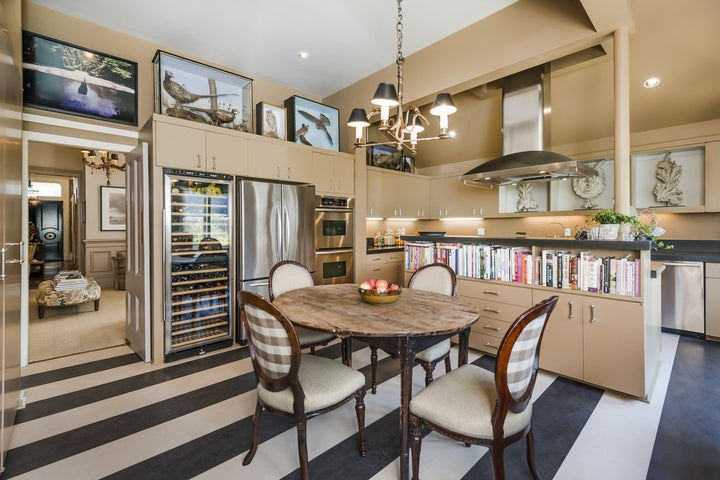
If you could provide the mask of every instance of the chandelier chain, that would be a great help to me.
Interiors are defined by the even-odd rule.
[[[397,42],[397,56],[396,61],[398,68],[397,76],[398,78],[398,99],[401,106],[403,103],[403,87],[404,65],[405,59],[402,52],[403,36],[403,22],[402,0],[397,0],[397,16],[398,18],[396,26]]]

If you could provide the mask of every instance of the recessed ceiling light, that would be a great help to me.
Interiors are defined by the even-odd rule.
[[[299,58],[302,59],[307,59],[309,55],[308,52],[302,51],[301,50],[298,54]]]
[[[643,82],[643,86],[646,88],[653,88],[658,86],[661,82],[661,80],[657,77],[651,77],[649,78]]]

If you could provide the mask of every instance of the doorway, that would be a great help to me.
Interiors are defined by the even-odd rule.
[[[125,344],[126,296],[124,285],[116,284],[113,257],[125,251],[125,232],[115,232],[108,234],[100,230],[100,185],[105,185],[105,179],[84,170],[80,147],[58,145],[29,141],[28,146],[28,185],[33,187],[34,195],[26,204],[29,229],[35,227],[38,242],[34,262],[42,262],[42,268],[29,268],[27,305],[28,309],[27,362],[31,363]],[[94,278],[101,286],[99,309],[95,311],[93,301],[75,305],[45,307],[43,318],[40,318],[37,299],[38,289],[44,282],[51,282],[59,271],[78,269],[87,278]],[[124,183],[124,179],[119,175],[112,178],[114,184]]]

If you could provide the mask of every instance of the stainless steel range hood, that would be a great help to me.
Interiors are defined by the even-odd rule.
[[[505,185],[526,182],[548,181],[566,178],[591,176],[599,174],[596,170],[582,163],[560,154],[543,150],[549,139],[549,114],[550,110],[549,65],[521,72],[506,78],[503,83],[503,156],[480,165],[459,177],[465,184],[490,188],[494,185]]]

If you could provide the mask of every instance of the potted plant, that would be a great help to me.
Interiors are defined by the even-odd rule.
[[[593,222],[599,224],[597,238],[605,240],[617,240],[621,224],[628,224],[634,227],[637,221],[636,217],[631,215],[627,215],[608,209],[604,209],[596,212],[592,215],[589,222]]]

